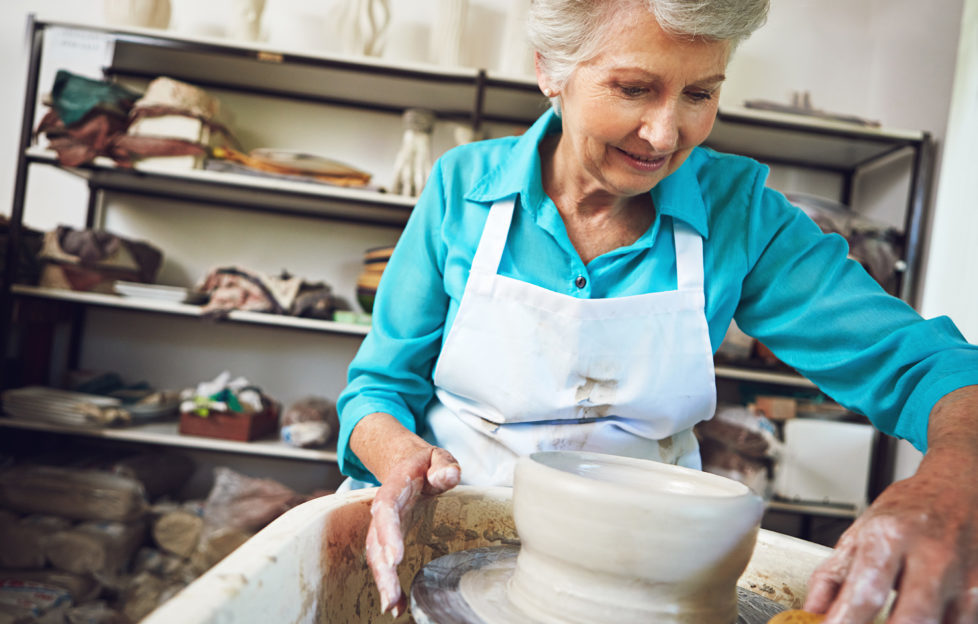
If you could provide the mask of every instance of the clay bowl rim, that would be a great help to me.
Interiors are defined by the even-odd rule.
[[[616,501],[629,506],[659,505],[664,500],[681,499],[690,503],[705,504],[716,507],[744,505],[747,500],[756,499],[754,505],[763,505],[763,499],[744,484],[729,478],[698,470],[651,460],[584,451],[536,451],[521,459],[533,470],[545,471],[551,478],[559,475],[559,479],[547,478],[548,486],[572,489],[576,495],[593,491],[594,482],[600,483],[601,498],[607,502]],[[626,482],[610,480],[594,473],[583,473],[577,468],[584,464],[594,464],[624,468],[628,473],[642,477],[641,473],[664,475],[670,479],[666,482],[633,480]],[[685,491],[691,485],[698,489],[706,485],[708,492]],[[679,483],[684,490],[676,490],[670,486]]]

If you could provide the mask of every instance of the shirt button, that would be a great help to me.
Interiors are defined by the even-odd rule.
[[[578,276],[575,281],[575,285],[579,288],[583,288],[586,286],[587,282],[586,278],[583,276]]]

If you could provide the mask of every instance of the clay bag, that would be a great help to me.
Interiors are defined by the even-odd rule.
[[[46,564],[45,543],[50,535],[70,527],[70,521],[56,516],[42,516],[38,515],[21,518],[14,514],[0,509],[0,567],[33,569],[44,568]]]
[[[78,604],[94,599],[101,590],[101,586],[92,578],[86,575],[80,575],[52,569],[34,570],[12,569],[0,569],[0,582],[11,581],[40,584],[41,585],[61,588],[71,594],[72,604]]]
[[[46,542],[46,555],[53,566],[64,571],[80,574],[115,574],[126,568],[135,552],[145,539],[145,523],[141,521],[131,523],[107,522],[84,522],[73,528],[53,534]]]
[[[142,485],[134,479],[101,471],[72,469],[49,466],[34,466],[24,465],[9,468],[0,472],[0,506],[24,513],[50,514],[78,520],[128,521],[141,517],[147,509]]]
[[[161,550],[185,558],[189,557],[197,547],[205,521],[200,515],[184,509],[176,509],[162,514],[153,521],[152,528],[152,537]]]
[[[192,567],[200,573],[209,569],[243,544],[255,534],[231,527],[221,527],[206,532],[202,537],[197,549],[190,559]]]
[[[143,571],[133,576],[122,593],[119,607],[130,622],[138,622],[185,587],[187,583],[169,581],[152,573]]]
[[[112,470],[115,474],[132,478],[142,484],[147,498],[151,501],[166,495],[175,495],[186,483],[194,472],[194,462],[190,457],[182,453],[170,451],[155,451],[136,454],[119,460],[112,466]]]
[[[256,532],[286,511],[310,498],[299,494],[279,482],[269,479],[252,478],[236,472],[226,467],[218,467],[214,470],[215,482],[204,505],[204,521],[209,527],[220,528],[224,527],[239,529],[245,532]]]
[[[18,580],[0,580],[0,624],[53,624],[63,622],[65,610],[71,605],[71,595],[62,588],[34,582],[25,582]]]
[[[155,609],[160,603],[160,599],[166,584],[164,580],[149,572],[143,572],[134,576],[124,591],[121,600],[121,610],[133,622],[138,622]]]

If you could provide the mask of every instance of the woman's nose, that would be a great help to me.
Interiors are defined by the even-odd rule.
[[[673,150],[677,147],[679,138],[679,131],[678,116],[675,105],[671,103],[663,103],[649,108],[644,114],[639,131],[639,137],[648,142],[656,152],[668,152]]]

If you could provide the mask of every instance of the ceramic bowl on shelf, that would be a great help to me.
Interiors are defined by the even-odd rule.
[[[365,270],[383,270],[389,260],[394,249],[393,245],[368,249],[364,254],[363,264]]]
[[[357,287],[371,289],[375,291],[378,287],[383,273],[379,272],[363,271],[357,279]]]
[[[394,246],[383,246],[367,249],[364,253],[363,268],[357,280],[356,289],[357,300],[364,312],[371,314],[377,289],[388,261],[394,249]]]
[[[362,287],[358,287],[356,291],[356,297],[359,304],[365,313],[372,314],[376,295],[376,289]]]

